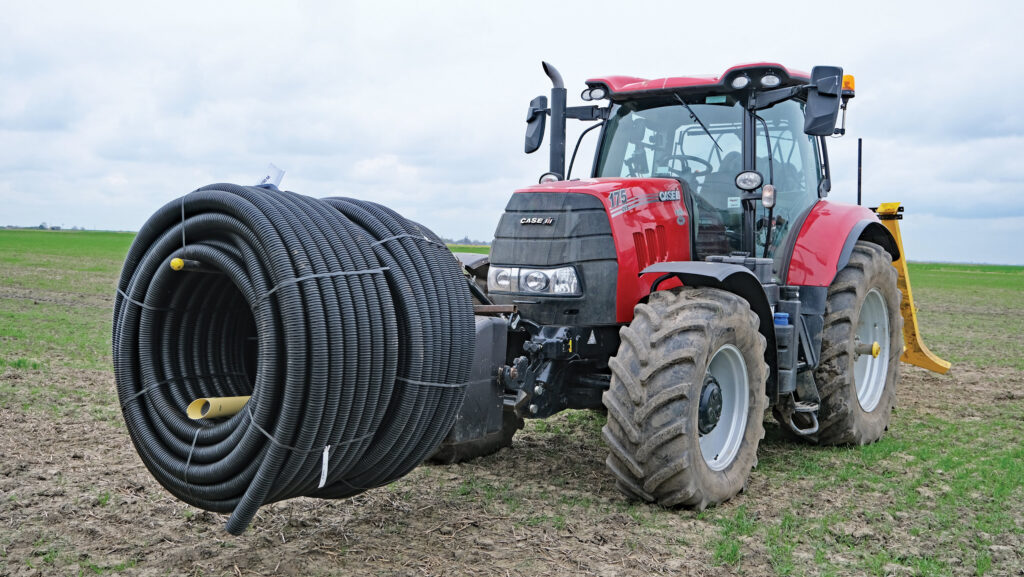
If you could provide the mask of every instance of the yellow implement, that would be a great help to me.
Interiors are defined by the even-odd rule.
[[[898,221],[901,217],[899,202],[880,204],[876,212],[883,225],[889,230],[896,242],[901,256],[892,263],[898,273],[898,288],[902,291],[901,311],[904,321],[903,331],[904,341],[904,348],[901,361],[941,374],[948,373],[951,363],[938,357],[925,346],[921,337],[909,277]]]

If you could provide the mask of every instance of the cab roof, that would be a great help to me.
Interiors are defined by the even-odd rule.
[[[747,76],[751,85],[756,84],[760,78],[768,74],[773,74],[781,79],[777,87],[783,87],[804,84],[810,81],[810,75],[805,72],[787,68],[779,63],[761,62],[733,66],[718,76],[685,76],[649,79],[627,76],[610,76],[593,78],[586,81],[588,87],[604,86],[608,90],[611,100],[625,100],[639,96],[660,94],[673,92],[688,93],[718,93],[735,91],[731,84],[736,77]]]

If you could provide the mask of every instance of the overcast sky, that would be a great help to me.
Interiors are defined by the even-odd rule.
[[[512,190],[533,183],[547,167],[546,147],[530,157],[521,153],[528,100],[549,90],[539,62],[547,59],[561,70],[574,105],[587,77],[621,74],[645,77],[720,73],[737,62],[774,61],[805,71],[818,64],[840,65],[857,77],[857,95],[850,105],[847,137],[830,142],[835,200],[856,201],[856,138],[864,138],[864,202],[903,201],[907,211],[902,230],[911,260],[1024,264],[1024,117],[1020,109],[1024,85],[1023,2],[907,3],[891,2],[705,2],[581,3],[417,2],[307,3],[143,2],[5,3],[0,24],[0,224],[36,225],[40,223],[135,231],[162,203],[213,181],[254,184],[270,161],[287,171],[282,187],[316,197],[347,195],[381,202],[447,236],[489,239]],[[583,148],[589,170],[593,132]],[[570,121],[570,147],[582,123]]]

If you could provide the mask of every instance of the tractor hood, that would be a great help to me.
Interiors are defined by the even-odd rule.
[[[613,178],[605,177],[568,181],[561,181],[539,184],[517,190],[516,193],[542,194],[549,193],[570,193],[585,194],[599,198],[612,219],[623,217],[632,213],[639,218],[645,219],[671,216],[676,214],[675,208],[682,208],[680,183],[676,180],[664,178]],[[647,209],[639,212],[640,207]]]
[[[544,183],[517,190],[510,200],[497,228],[491,254],[492,265],[547,267],[575,266],[581,274],[585,300],[595,302],[586,307],[563,298],[539,299],[533,306],[520,296],[510,296],[505,300],[520,306],[526,316],[542,323],[611,324],[630,321],[633,306],[649,290],[650,279],[639,279],[639,271],[656,262],[690,260],[690,226],[679,180],[663,178],[593,178],[580,180]],[[548,310],[550,303],[558,303],[557,309]],[[502,297],[491,297],[504,304]]]

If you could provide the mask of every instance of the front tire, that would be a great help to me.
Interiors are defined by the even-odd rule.
[[[897,287],[897,273],[887,252],[876,244],[860,241],[855,246],[847,266],[838,273],[828,292],[820,363],[814,374],[821,399],[819,414],[820,428],[814,440],[823,445],[855,444],[864,445],[878,440],[888,427],[895,398],[896,385],[900,375],[900,358],[903,348],[902,328],[903,320],[900,314],[901,294]],[[874,343],[878,343],[877,357],[867,351]]]
[[[617,355],[608,361],[612,372],[611,385],[602,398],[609,414],[602,434],[610,450],[606,465],[617,481],[618,487],[628,496],[666,506],[686,505],[701,509],[724,502],[742,490],[757,459],[757,447],[764,434],[765,389],[768,367],[764,360],[766,341],[758,331],[758,319],[744,299],[722,290],[707,288],[683,288],[653,293],[646,304],[636,305],[634,322],[620,330],[621,342]]]

